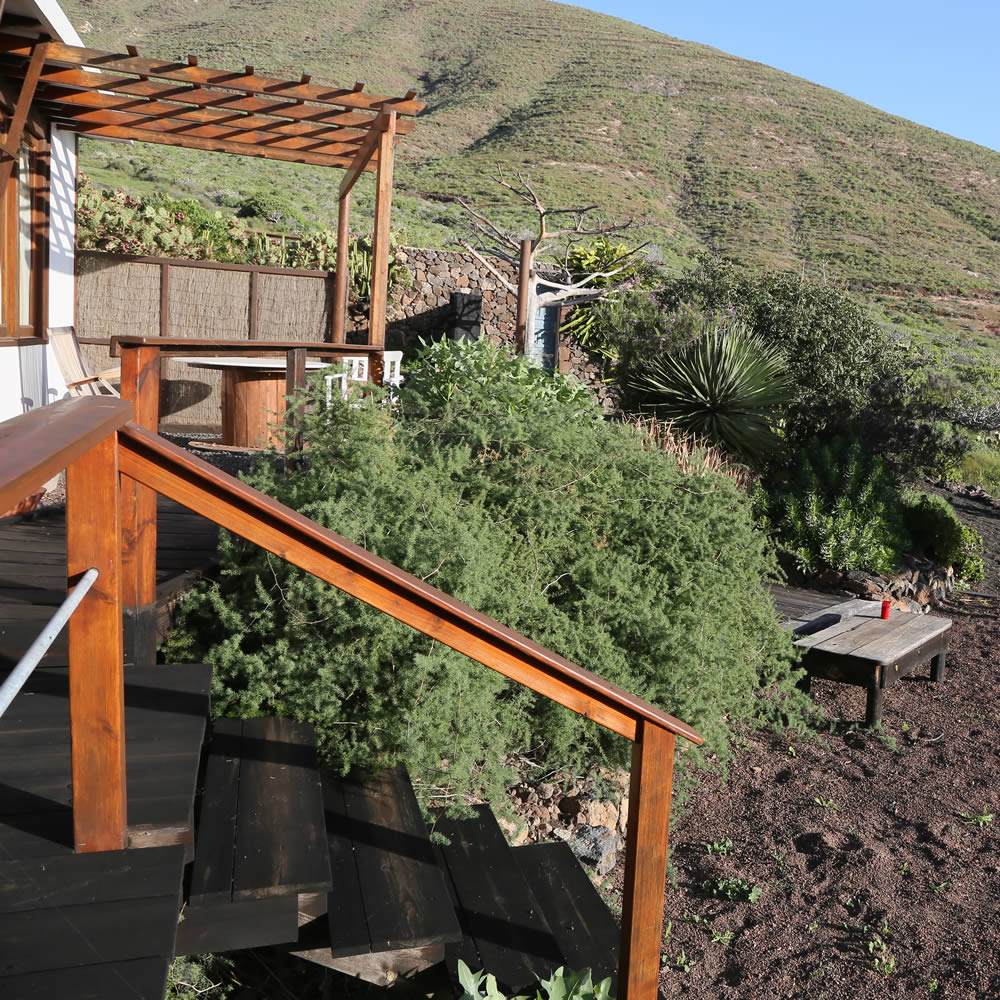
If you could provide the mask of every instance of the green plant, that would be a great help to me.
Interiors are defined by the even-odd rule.
[[[610,995],[611,978],[593,984],[591,971],[587,969],[575,972],[567,972],[560,966],[548,980],[539,978],[539,987],[536,991],[535,1000],[613,1000]],[[458,959],[458,977],[462,992],[460,1000],[507,1000],[504,994],[499,991],[495,976],[484,971],[473,973],[462,959]],[[528,1000],[528,997],[517,997],[510,1000]]]
[[[780,445],[774,430],[790,398],[790,387],[785,372],[785,363],[779,351],[740,324],[716,322],[707,328],[693,344],[675,353],[651,358],[645,370],[633,378],[632,387],[640,392],[640,406],[652,411],[660,418],[674,421],[683,430],[722,446],[745,458],[759,460],[773,454]]]
[[[713,896],[722,897],[731,901],[744,901],[754,904],[762,897],[765,888],[754,885],[742,877],[729,877],[715,881],[707,880],[702,883],[702,888]]]
[[[734,936],[734,932],[730,930],[725,932],[715,931],[712,932],[711,942],[714,944],[720,944],[724,947],[728,947],[731,943]]]
[[[754,526],[747,496],[730,477],[707,471],[686,475],[671,457],[641,441],[632,429],[603,422],[582,389],[486,346],[443,343],[414,361],[396,407],[381,406],[378,392],[361,407],[326,402],[321,382],[314,386],[303,427],[307,448],[292,470],[261,462],[248,479],[264,492],[512,628],[699,726],[720,760],[726,759],[730,725],[761,723],[781,713],[803,713],[808,702],[794,689],[796,652],[775,617],[764,582],[776,568],[764,537]],[[275,712],[315,723],[324,759],[342,766],[406,762],[423,801],[461,802],[470,794],[499,799],[510,780],[509,760],[518,752],[560,766],[626,761],[623,740],[231,535],[222,536],[218,577],[197,587],[184,603],[166,655],[215,665],[213,703],[222,714],[244,716]],[[686,769],[704,755],[680,756]]]
[[[820,797],[813,797],[813,803],[823,808],[832,810],[836,812],[840,812],[840,808],[833,799],[829,799]]]
[[[931,980],[928,984],[928,993],[935,993],[938,989],[939,985],[937,979]]]
[[[947,892],[951,885],[951,881],[944,881],[937,883],[931,881],[929,885],[935,895],[940,896]]]
[[[907,489],[902,496],[904,524],[913,539],[927,550],[940,564],[953,566],[957,578],[969,583],[981,581],[984,575],[984,566],[982,561],[983,541],[977,530],[962,523],[949,502],[942,497]]]
[[[727,838],[723,840],[717,840],[706,844],[706,852],[711,856],[727,856],[733,854],[734,850],[734,845],[731,839]]]
[[[900,511],[898,482],[879,457],[866,453],[858,443],[840,437],[826,444],[819,442],[801,452],[797,463],[791,470],[755,492],[758,511],[773,532],[779,548],[793,560],[800,571],[812,573],[827,567],[840,570],[855,569],[889,573],[910,545]]]
[[[975,815],[963,812],[958,814],[966,825],[975,825],[981,830],[991,824],[995,818],[995,814],[988,811],[988,807],[985,804],[982,813]]]
[[[193,1000],[198,997],[203,997],[207,1000],[224,1000],[231,995],[238,985],[231,976],[232,961],[220,955],[190,955],[175,959],[169,967],[166,986],[165,1000]]]
[[[674,967],[685,973],[690,973],[697,963],[697,959],[687,956],[686,951],[682,949],[678,956],[675,958],[673,963]]]

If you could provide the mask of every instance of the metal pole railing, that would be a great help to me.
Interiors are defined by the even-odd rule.
[[[84,572],[74,590],[63,602],[0,687],[0,716],[2,716],[68,621],[98,577],[98,569],[92,568]]]

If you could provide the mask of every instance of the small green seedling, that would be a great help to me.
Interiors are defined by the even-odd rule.
[[[912,876],[912,866],[908,863],[904,863],[899,870],[900,875],[907,878]]]
[[[797,758],[797,752],[793,744],[787,744],[787,753],[789,757],[793,758]]]
[[[896,972],[897,964],[895,956],[888,954],[877,956],[874,961],[874,965],[875,971],[883,975],[891,975]]]
[[[708,880],[702,883],[702,888],[713,896],[725,898],[732,901],[746,901],[752,904],[756,903],[763,894],[765,888],[753,885],[745,879],[737,877],[720,879],[715,882]]]
[[[932,882],[929,883],[935,895],[942,895],[949,889],[951,885],[950,881],[943,881],[939,883]]]
[[[688,957],[683,949],[674,961],[674,967],[686,973],[690,973],[697,963],[696,959]]]
[[[663,941],[666,942],[668,941],[672,933],[672,921],[668,921],[664,929],[663,934]]]
[[[711,940],[713,944],[720,944],[727,948],[731,942],[734,936],[734,931],[729,931],[721,932],[717,931],[713,931]]]
[[[682,922],[688,923],[694,926],[708,925],[710,922],[709,918],[698,915],[687,910],[680,918]]]
[[[813,800],[814,804],[826,809],[832,809],[833,811],[840,812],[840,807],[831,799],[826,799],[819,797],[814,797]]]
[[[928,992],[933,993],[937,992],[939,985],[937,979],[931,981],[928,985]]]
[[[723,840],[717,840],[706,844],[706,850],[709,855],[714,856],[728,856],[733,854],[734,850],[734,845],[731,839],[727,838]]]
[[[985,804],[983,810],[979,815],[974,815],[967,813],[959,813],[960,817],[966,825],[975,825],[981,830],[992,823],[995,818],[995,814],[988,811],[988,808]]]

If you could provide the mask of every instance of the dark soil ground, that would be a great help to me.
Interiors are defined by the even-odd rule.
[[[855,721],[864,719],[864,690],[815,680],[814,697],[830,721],[829,731],[806,739],[757,734],[732,765],[727,779],[703,780],[674,826],[672,860],[676,884],[666,892],[663,995],[758,1000],[777,998],[1000,998],[1000,789],[998,663],[1000,601],[958,596],[939,612],[955,620],[946,679],[936,685],[922,677],[908,678],[886,693],[883,733],[864,732]],[[739,896],[762,890],[756,900],[723,898],[719,886]]]

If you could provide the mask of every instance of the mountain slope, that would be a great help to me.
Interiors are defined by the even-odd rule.
[[[553,203],[597,203],[606,215],[631,215],[663,249],[667,263],[688,263],[701,248],[725,252],[762,265],[829,276],[866,292],[890,318],[1000,334],[1000,154],[889,115],[799,78],[600,14],[540,0],[513,0],[500,6],[483,0],[358,0],[350,4],[337,0],[200,0],[162,5],[135,0],[67,0],[65,6],[87,43],[117,49],[133,41],[145,55],[172,57],[195,50],[206,64],[225,66],[251,62],[263,71],[307,72],[342,84],[365,78],[374,92],[401,92],[415,83],[429,109],[401,145],[397,189],[416,198],[401,198],[399,217],[425,239],[445,239],[458,214],[446,203],[456,192],[509,209],[491,178],[497,162],[529,172]],[[211,195],[231,178],[236,184],[259,183],[263,170],[213,162],[209,168],[170,166],[190,160],[148,146],[129,155],[89,142],[83,160],[101,180],[144,171]],[[319,222],[333,216],[333,180],[298,168],[276,172],[265,170],[293,188]]]

